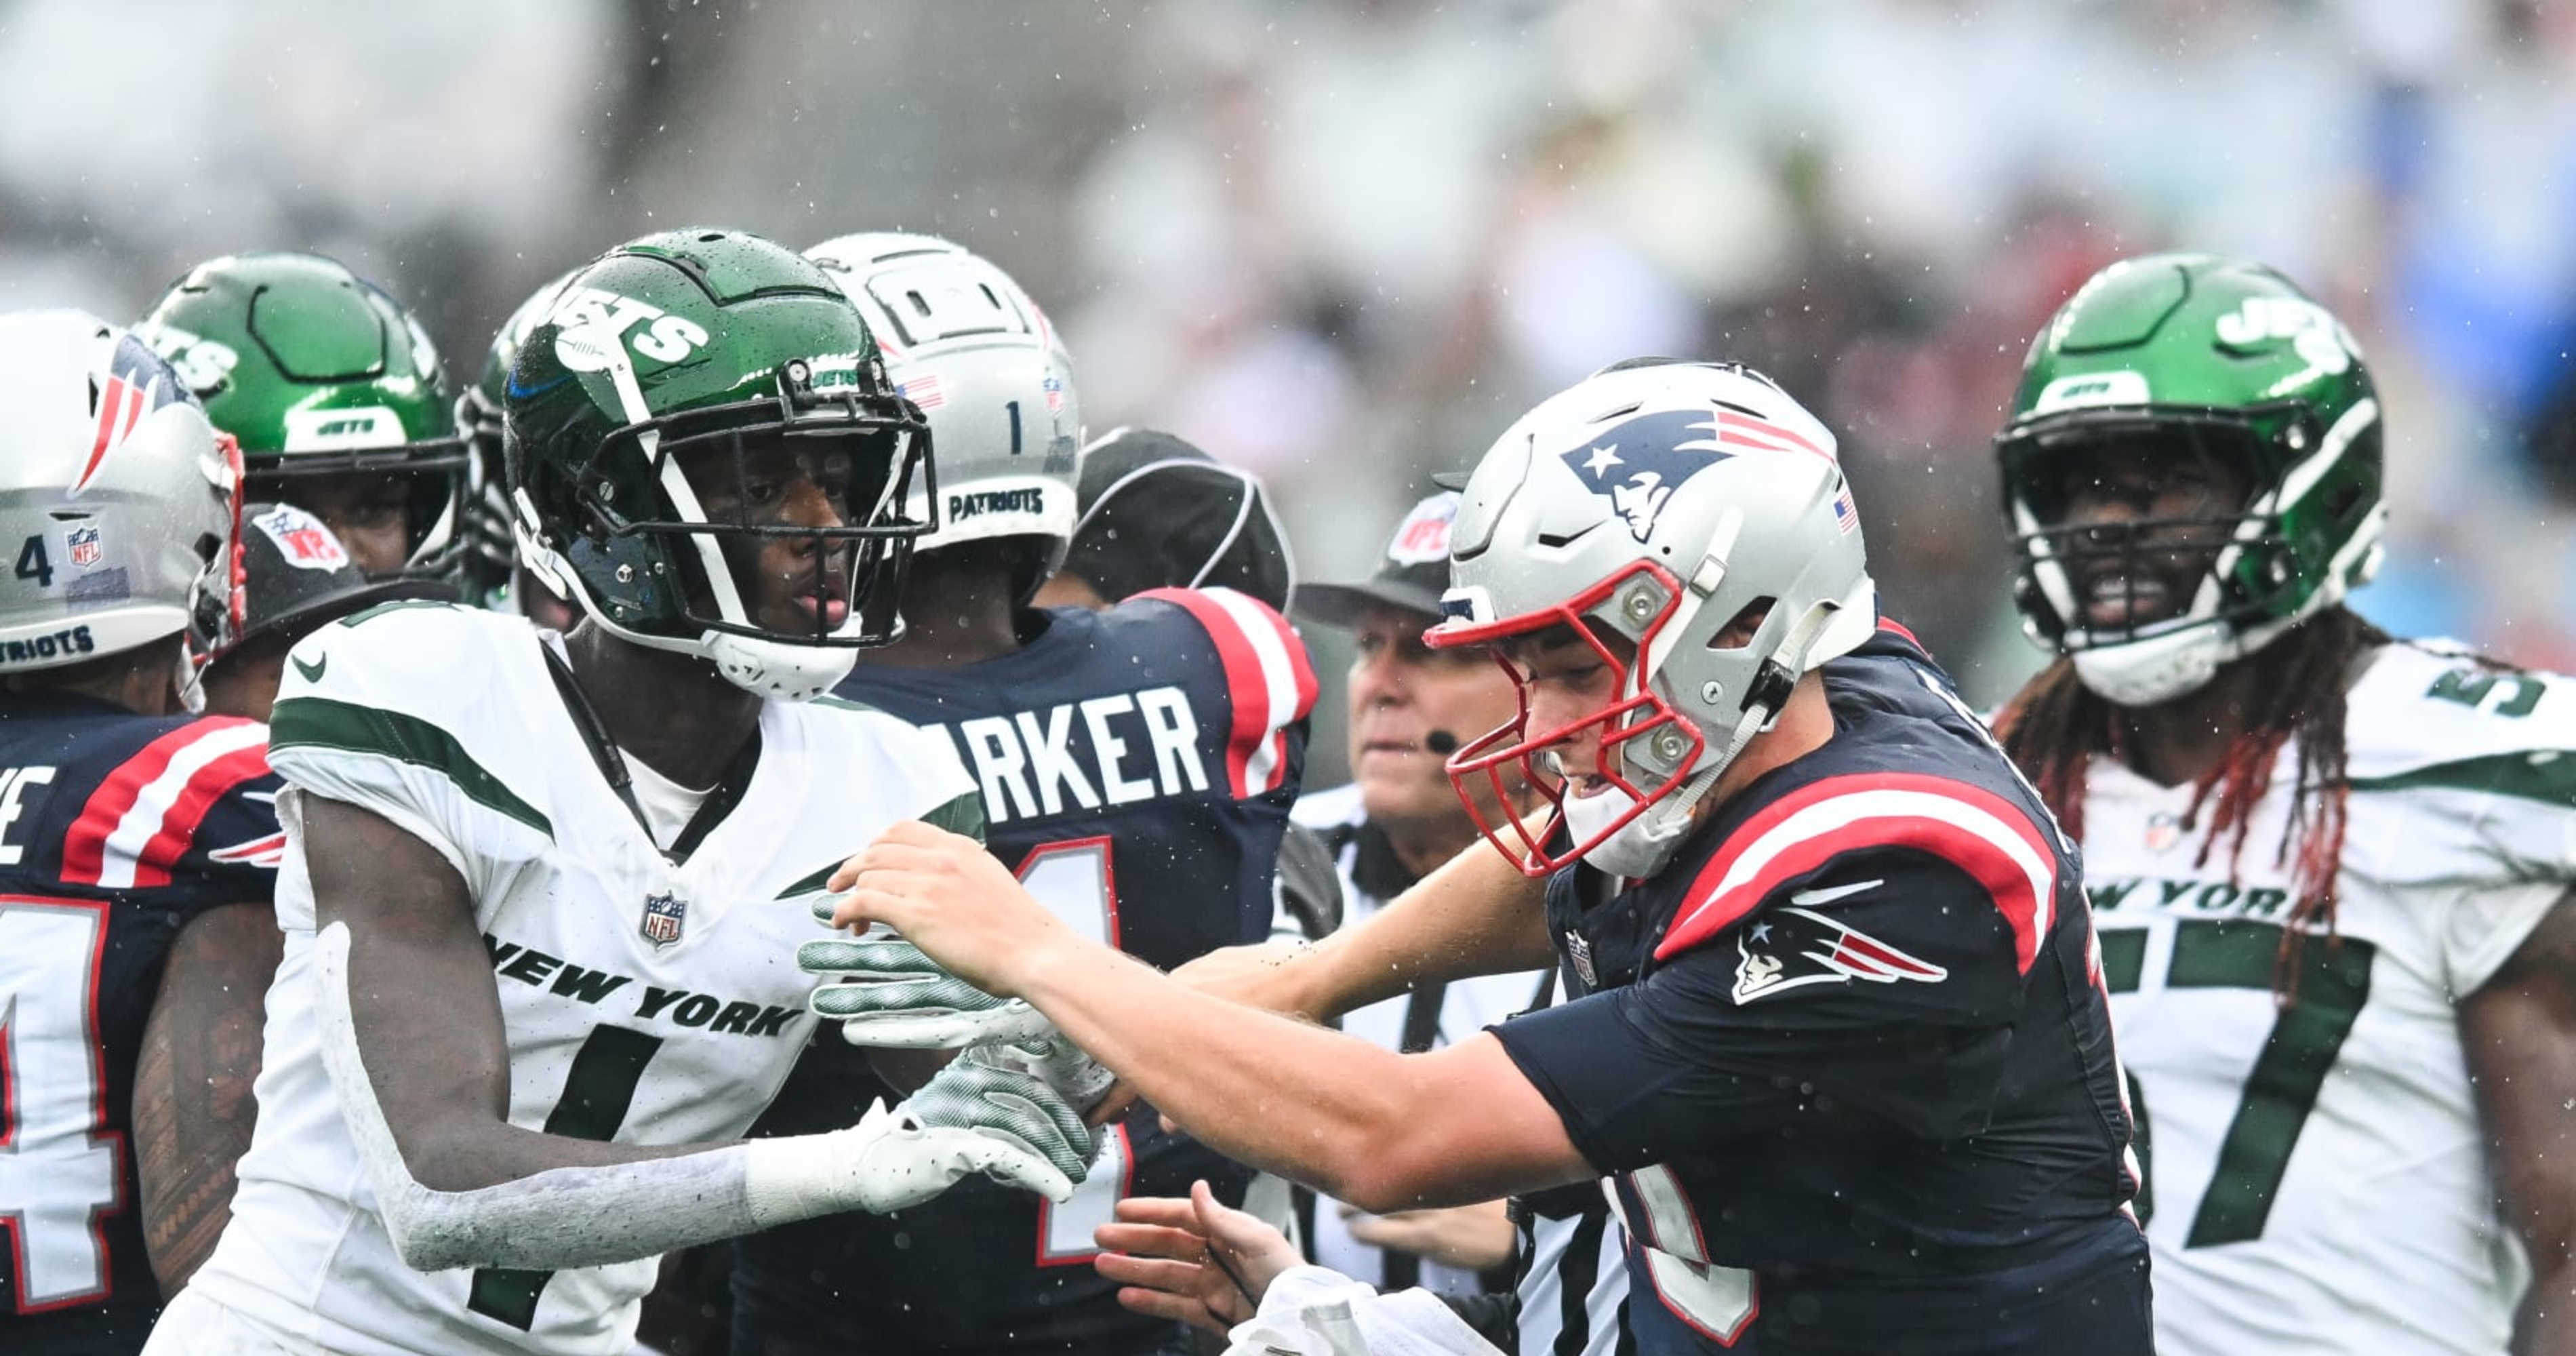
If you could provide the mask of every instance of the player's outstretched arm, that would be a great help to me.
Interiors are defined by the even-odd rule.
[[[978,1058],[962,1059],[893,1111],[880,1104],[850,1130],[745,1143],[665,1146],[622,1145],[545,1134],[509,1124],[510,1063],[499,997],[464,882],[431,845],[382,817],[345,803],[304,794],[296,802],[317,909],[311,976],[324,1061],[388,1229],[407,1263],[424,1271],[469,1265],[555,1269],[629,1260],[835,1211],[905,1209],[976,1171],[1063,1200],[1095,1147],[1078,1114],[1037,1077]]]
[[[1174,975],[1197,989],[1246,1004],[1323,1021],[1427,985],[1543,968],[1556,963],[1542,906],[1543,882],[1527,878],[1499,852],[1480,838],[1370,917],[1312,944],[1272,943],[1219,950],[1179,968]]]
[[[2576,1085],[2576,889],[2559,900],[2501,969],[2459,1007],[2468,1064],[2477,1088],[2507,1220],[2524,1243],[2533,1273],[2518,1328],[2516,1351],[2524,1356],[2576,1356],[2576,1129],[2567,1112],[2567,1098]]]
[[[261,1064],[264,1000],[283,942],[271,905],[263,901],[219,906],[190,919],[175,938],[147,1025],[136,1068],[133,1115],[146,1247],[164,1296],[177,1293],[211,1252],[231,1212],[237,1160],[250,1144],[256,1109],[253,1086]]]
[[[991,995],[1025,998],[1077,1044],[1176,1122],[1219,1152],[1376,1212],[1472,1202],[1599,1175],[1570,1142],[1563,1121],[1489,1034],[1422,1055],[1400,1055],[1353,1037],[1205,994],[1071,931],[973,840],[917,823],[896,824],[832,876],[829,888],[846,892],[832,923],[884,922],[957,977]],[[808,943],[807,955],[828,953],[832,943]]]

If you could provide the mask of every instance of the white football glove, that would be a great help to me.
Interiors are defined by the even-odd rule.
[[[809,1005],[818,1015],[842,1021],[842,1037],[855,1045],[878,1048],[950,1050],[997,1042],[1019,1044],[1062,1039],[1053,1023],[1025,1002],[994,997],[949,974],[913,945],[890,931],[873,930],[857,937],[840,936],[801,944],[796,955],[801,969],[833,981],[816,988]],[[828,921],[834,900],[829,897],[815,908],[818,917]]]
[[[828,1134],[749,1142],[754,1158],[749,1194],[752,1212],[762,1220],[810,1217],[809,1201],[828,1201],[830,1208],[887,1213],[922,1204],[974,1172],[1062,1203],[1083,1179],[1098,1146],[1098,1134],[1082,1124],[1080,1113],[1037,1075],[970,1051],[939,1072],[910,1098],[890,1110],[879,1100],[853,1128]]]

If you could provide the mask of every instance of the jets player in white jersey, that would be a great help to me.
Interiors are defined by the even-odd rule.
[[[2564,1141],[2576,1038],[2576,681],[2507,667],[2442,643],[2393,641],[2343,605],[2380,556],[2382,433],[2374,385],[2346,327],[2273,270],[2239,260],[2169,254],[2117,263],[2085,284],[2039,335],[1998,448],[2022,562],[2017,600],[2032,631],[2062,656],[2010,702],[1999,720],[2008,747],[2082,846],[2121,1055],[2130,1077],[2162,1350],[2500,1354],[2517,1331],[2527,1351],[2576,1351],[2575,1162]]]
[[[865,320],[811,263],[757,236],[694,229],[632,241],[582,269],[526,343],[505,395],[516,524],[530,565],[587,617],[568,637],[444,603],[393,604],[328,625],[294,649],[272,727],[290,857],[278,893],[287,956],[269,996],[258,1126],[229,1228],[154,1336],[152,1352],[624,1352],[661,1251],[838,1210],[904,1208],[977,1171],[1062,1199],[1093,1148],[1076,1110],[1038,1076],[978,1055],[959,1060],[896,1109],[877,1104],[855,1127],[747,1144],[735,1142],[770,1099],[812,1031],[807,982],[784,952],[817,931],[809,907],[838,859],[890,822],[918,818],[981,826],[971,785],[948,746],[889,716],[823,697],[858,652],[900,629],[892,605],[919,524],[903,516],[907,484],[927,471],[926,424],[889,386]]]

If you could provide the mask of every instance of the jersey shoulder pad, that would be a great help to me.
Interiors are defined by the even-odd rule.
[[[1303,793],[1291,809],[1292,822],[1318,832],[1357,825],[1365,820],[1365,810],[1360,790],[1356,782],[1336,787]]]
[[[67,883],[115,889],[147,889],[172,885],[176,874],[243,870],[243,898],[264,897],[283,848],[272,802],[278,783],[267,758],[267,726],[230,716],[120,722],[120,740],[100,741],[102,757],[85,773],[92,786],[61,834],[59,876]]]
[[[1230,714],[1225,738],[1229,788],[1239,800],[1261,795],[1281,787],[1293,768],[1288,731],[1309,717],[1319,688],[1304,641],[1278,612],[1248,595],[1227,588],[1173,589],[1146,591],[1113,610],[1113,614],[1142,606],[1176,608],[1187,615],[1212,646],[1221,669]]]
[[[1862,882],[1884,882],[1894,859],[1911,852],[1940,860],[1974,883],[2011,928],[2017,968],[2027,973],[2054,924],[2061,862],[2047,831],[2013,800],[1964,781],[1930,773],[1864,772],[1824,777],[1785,790],[1739,823],[1688,880],[1673,921],[1654,953],[1660,961],[1708,943],[1767,902],[1810,908],[1862,890]]]
[[[2576,804],[2576,679],[2548,672],[2504,667],[2488,662],[2453,641],[2393,643],[2374,656],[2348,695],[2346,730],[2349,773],[2354,790],[2458,789],[2525,797],[2559,805]]]
[[[271,760],[289,782],[373,810],[417,830],[424,822],[456,835],[459,849],[513,858],[528,856],[554,833],[544,805],[548,758],[566,753],[541,733],[570,722],[553,718],[563,706],[532,624],[520,618],[440,603],[385,604],[320,627],[292,648],[271,722]],[[459,828],[469,818],[483,826],[470,832]]]

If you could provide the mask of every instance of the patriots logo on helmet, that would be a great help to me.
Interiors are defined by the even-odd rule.
[[[1645,543],[1674,491],[1691,477],[1736,453],[1720,446],[1721,418],[1714,410],[1680,410],[1641,415],[1621,423],[1581,445],[1558,455],[1591,492],[1608,498],[1637,541]]]

